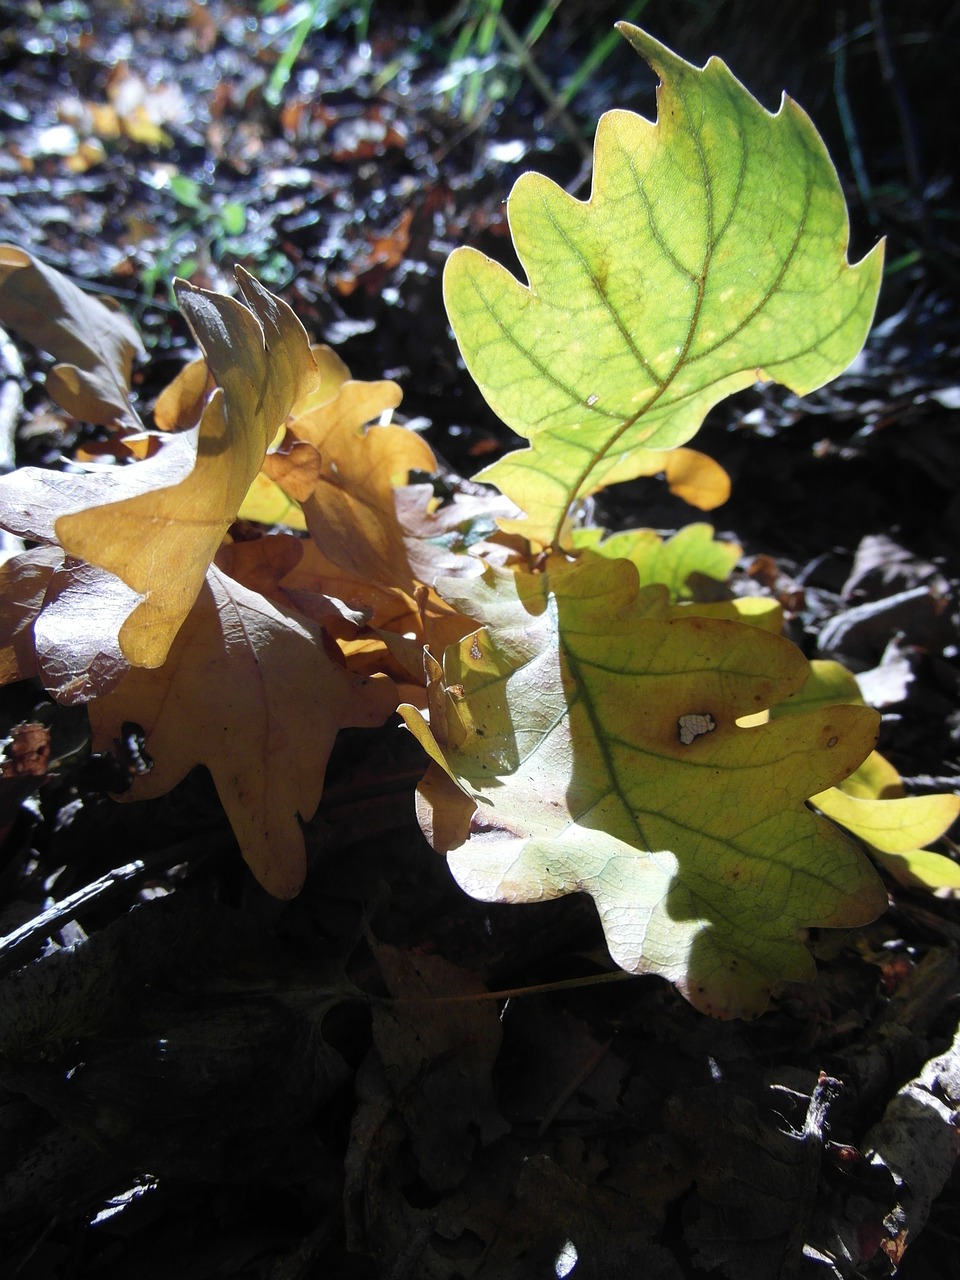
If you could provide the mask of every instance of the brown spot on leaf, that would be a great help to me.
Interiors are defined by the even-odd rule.
[[[13,728],[6,746],[5,758],[0,769],[0,776],[6,779],[29,776],[42,777],[46,775],[51,753],[50,742],[50,733],[48,727],[38,722],[23,722]]]

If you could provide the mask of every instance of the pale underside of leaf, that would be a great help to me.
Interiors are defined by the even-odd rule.
[[[55,699],[66,706],[88,701],[115,686],[131,668],[117,642],[118,627],[139,601],[139,596],[113,575],[97,567],[65,556],[60,547],[42,546],[7,560],[0,569],[0,601],[3,623],[0,627],[0,683],[36,676]]]
[[[60,547],[42,546],[12,558],[0,567],[0,683],[37,676],[48,693],[65,706],[84,703],[107,694],[129,673],[131,666],[120,650],[117,634],[120,622],[127,617],[139,598],[123,582],[105,570],[65,556]]]
[[[662,973],[702,1010],[730,1016],[758,1013],[778,979],[810,977],[812,962],[798,935],[805,925],[851,925],[873,918],[885,904],[882,889],[866,859],[841,832],[805,807],[806,798],[854,769],[874,743],[877,717],[864,707],[841,707],[742,730],[736,719],[803,686],[806,664],[798,650],[780,638],[737,622],[668,613],[650,617],[649,600],[632,592],[648,617],[631,610],[630,565],[613,560],[604,572],[572,570],[528,598],[527,625],[474,634],[447,652],[430,705],[447,716],[440,739],[409,709],[400,711],[449,781],[432,769],[420,798],[426,826],[466,892],[485,900],[521,902],[587,891],[597,904],[612,956],[627,971]],[[517,620],[519,615],[505,584],[501,609]]]
[[[826,150],[807,116],[788,98],[773,116],[755,101],[717,58],[698,70],[632,26],[620,29],[661,76],[657,123],[620,109],[604,115],[597,130],[593,189],[589,201],[579,202],[540,174],[523,174],[510,194],[507,216],[528,285],[472,248],[457,249],[448,260],[443,280],[446,304],[465,362],[496,414],[531,442],[480,473],[527,511],[529,538],[555,546],[570,502],[631,473],[631,458],[644,449],[670,449],[688,440],[717,401],[763,377],[779,380],[801,394],[823,384],[847,366],[862,345],[872,317],[882,264],[882,245],[853,268],[847,263],[848,223],[842,192]]]

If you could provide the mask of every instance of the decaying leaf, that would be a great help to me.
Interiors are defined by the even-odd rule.
[[[396,706],[392,683],[386,677],[362,678],[349,674],[328,655],[317,627],[273,605],[211,566],[200,593],[160,669],[133,669],[115,690],[89,704],[95,751],[109,748],[124,721],[142,726],[155,768],[136,780],[125,800],[163,795],[197,764],[207,765],[248,865],[266,890],[284,899],[294,896],[302,885],[307,863],[299,820],[312,817],[321,796],[325,766],[337,732],[343,726],[379,726]]]
[[[26,721],[14,726],[9,736],[0,749],[0,779],[7,781],[26,778],[42,778],[46,776],[51,757],[50,728],[42,723]]]
[[[597,129],[593,190],[587,203],[576,200],[542,175],[524,173],[509,196],[508,213],[514,243],[529,284],[521,284],[509,271],[471,248],[456,249],[443,275],[446,306],[467,367],[496,414],[531,443],[479,473],[526,510],[525,535],[545,546],[558,544],[570,502],[633,474],[644,450],[672,448],[693,437],[710,406],[759,379],[774,379],[803,394],[838,374],[860,350],[871,321],[880,279],[882,245],[853,267],[847,263],[848,219],[841,189],[828,154],[806,114],[788,97],[773,116],[755,101],[716,57],[697,69],[636,28],[621,22],[618,29],[661,76],[656,124],[623,109],[605,113]]]
[[[146,355],[139,334],[130,319],[108,302],[90,297],[64,276],[13,245],[0,245],[0,323],[51,355],[58,362],[46,377],[46,388],[52,399],[74,417],[90,423],[141,429],[142,425],[130,399],[130,381],[134,362]]]
[[[437,955],[417,955],[378,943],[373,950],[388,990],[394,999],[373,1006],[373,1043],[386,1069],[398,1110],[405,1122],[417,1168],[427,1184],[438,1190],[457,1186],[467,1172],[478,1141],[485,1146],[509,1129],[496,1107],[491,1077],[502,1039],[497,1007],[492,1002],[467,998],[486,993],[478,978]]]
[[[882,887],[866,859],[840,831],[804,806],[807,798],[850,773],[873,747],[878,718],[867,708],[845,705],[742,729],[739,718],[781,701],[804,686],[809,665],[794,645],[757,627],[670,610],[662,587],[638,591],[636,572],[626,561],[593,560],[547,576],[485,574],[476,590],[463,583],[447,598],[489,625],[445,652],[442,673],[431,673],[431,730],[411,707],[400,711],[435,763],[420,791],[421,824],[465,891],[482,900],[522,903],[586,891],[597,903],[611,955],[627,971],[663,973],[700,1009],[723,1016],[757,1014],[777,980],[809,978],[813,963],[799,936],[805,925],[849,926],[873,919],[886,904]]]

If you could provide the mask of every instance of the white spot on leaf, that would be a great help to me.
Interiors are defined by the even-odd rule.
[[[688,713],[679,717],[678,724],[678,736],[682,745],[690,745],[698,737],[716,729],[716,722],[710,713],[700,712],[702,713]]]

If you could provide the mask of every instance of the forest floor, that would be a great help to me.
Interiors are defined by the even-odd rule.
[[[198,769],[162,800],[118,806],[109,762],[88,759],[85,715],[47,705],[27,681],[0,690],[0,737],[31,717],[52,725],[60,767],[41,780],[4,777],[0,816],[0,1274],[28,1280],[401,1278],[660,1277],[960,1277],[957,1101],[960,1097],[960,897],[889,882],[890,908],[878,922],[849,934],[812,936],[817,982],[784,985],[761,1018],[718,1022],[695,1011],[661,978],[608,981],[611,966],[591,900],[577,896],[525,908],[483,905],[463,895],[420,833],[412,803],[423,755],[401,727],[341,733],[309,836],[310,876],[292,903],[270,900],[246,871],[208,775]],[[123,307],[141,329],[149,358],[134,382],[143,413],[195,349],[169,288],[174,275],[230,292],[237,261],[288,301],[314,339],[332,344],[357,378],[395,378],[404,389],[399,419],[422,432],[449,472],[467,477],[515,445],[460,365],[439,292],[444,259],[460,243],[513,262],[503,203],[518,173],[534,167],[585,199],[593,122],[610,105],[654,114],[654,78],[625,47],[606,60],[562,114],[499,45],[454,64],[441,12],[372,12],[365,33],[349,14],[312,33],[273,105],[268,86],[283,40],[241,0],[34,4],[0,1],[0,236]],[[849,41],[837,44],[836,6],[690,3],[633,5],[639,23],[697,65],[715,51],[768,107],[786,86],[823,131],[850,199],[853,258],[887,235],[887,271],[874,330],[856,364],[827,388],[802,399],[769,384],[713,410],[697,442],[731,473],[734,494],[712,522],[743,547],[737,588],[775,593],[805,654],[842,660],[882,716],[881,748],[913,794],[960,790],[960,197],[952,185],[958,126],[950,98],[960,5],[929,2],[895,15],[863,0],[845,7]],[[55,413],[43,390],[43,358],[6,340],[0,348],[2,464],[59,466],[98,432]],[[624,484],[597,501],[603,524],[676,530],[693,517],[657,480]],[[555,95],[597,36],[580,6],[563,4],[534,56]]]

